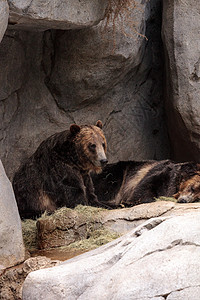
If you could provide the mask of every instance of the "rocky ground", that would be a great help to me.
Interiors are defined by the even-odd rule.
[[[199,249],[200,242],[199,238],[200,224],[199,220],[200,216],[200,204],[181,207],[172,206],[161,213],[162,203],[157,203],[161,217],[151,218],[133,229],[121,237],[101,247],[71,259],[53,268],[36,271],[29,274],[25,281],[23,288],[23,299],[27,300],[36,299],[86,299],[90,298],[101,299],[169,299],[173,300],[182,299],[198,299],[200,290],[199,285],[200,268],[199,261],[200,250]],[[127,215],[125,219],[129,219]]]
[[[78,255],[84,252],[88,252],[87,257],[93,257],[93,252],[88,251],[100,247],[98,253],[103,254],[105,251],[104,259],[107,259],[107,251],[101,250],[101,246],[109,242],[108,246],[116,244],[110,241],[117,239],[116,245],[120,243],[129,244],[128,240],[130,236],[140,236],[146,231],[150,231],[155,227],[159,227],[161,223],[171,219],[177,220],[175,224],[171,226],[167,235],[167,229],[161,229],[160,233],[152,237],[151,247],[158,247],[156,243],[168,243],[164,248],[177,250],[177,254],[173,252],[173,257],[181,253],[181,248],[185,244],[192,245],[191,242],[185,241],[181,238],[173,236],[169,243],[168,241],[174,230],[181,235],[188,225],[188,231],[191,226],[191,236],[196,236],[197,232],[196,228],[192,229],[192,224],[189,225],[185,220],[193,215],[194,224],[198,225],[196,219],[200,212],[200,203],[186,204],[179,204],[169,201],[157,201],[157,202],[139,205],[132,208],[119,209],[115,210],[108,210],[86,207],[79,207],[75,210],[67,209],[61,209],[51,216],[44,216],[36,221],[27,220],[22,223],[26,223],[24,234],[24,238],[27,250],[31,256],[21,265],[2,271],[0,282],[0,294],[2,300],[22,299],[22,284],[29,273],[38,269],[47,268],[58,265],[63,261]],[[51,293],[47,298],[48,292],[45,299],[56,299]],[[33,290],[29,287],[35,282],[35,278],[26,290]],[[32,299],[29,294],[23,299]],[[144,246],[142,241],[142,246],[138,246],[138,254],[140,252],[139,248]],[[31,222],[31,226],[27,226],[27,222]],[[61,295],[58,291],[58,300]],[[160,236],[159,242],[155,240]],[[163,251],[165,250],[155,250],[155,252]],[[194,247],[198,242],[194,241]],[[150,266],[155,263],[149,262]],[[110,299],[106,297],[100,299]],[[154,267],[154,270],[160,266]],[[177,298],[168,298],[172,300]],[[76,260],[80,260],[77,256]],[[41,282],[41,290],[43,288]],[[49,288],[51,291],[51,283]],[[171,254],[168,257],[170,260]],[[149,252],[153,251],[149,249]]]
[[[40,256],[33,258],[29,258],[23,263],[17,266],[4,270],[5,271],[0,274],[0,299],[5,300],[18,300],[22,299],[22,283],[23,285],[25,279],[30,272],[34,271],[39,269],[52,267],[58,265],[60,261],[52,260],[44,256]]]

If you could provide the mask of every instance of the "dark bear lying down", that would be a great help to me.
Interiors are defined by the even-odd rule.
[[[143,203],[152,202],[155,197],[164,196],[169,197],[175,196],[178,200],[178,202],[190,202],[197,201],[200,196],[200,177],[198,172],[200,165],[195,163],[188,162],[184,163],[175,163],[169,160],[165,160],[161,161],[122,161],[114,164],[110,164],[106,166],[101,174],[95,175],[92,177],[96,194],[100,203],[105,203],[109,206],[113,207],[124,206],[132,206]],[[189,190],[189,183],[194,182],[194,180],[196,185],[193,184],[192,196],[190,194],[190,199],[183,195],[183,191],[178,193],[179,187],[183,187],[183,180],[186,192],[186,186]]]

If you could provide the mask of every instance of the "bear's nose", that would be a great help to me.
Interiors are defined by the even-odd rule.
[[[187,200],[183,199],[185,198],[180,198],[178,201],[178,203],[187,203]]]
[[[100,159],[101,166],[104,167],[108,162],[108,160],[106,159],[102,159],[101,161]]]

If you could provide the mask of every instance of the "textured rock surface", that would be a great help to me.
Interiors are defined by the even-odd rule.
[[[25,54],[22,43],[21,39],[15,39],[14,36],[6,34],[0,45],[0,70],[4,70],[4,72],[0,72],[0,105],[1,109],[0,116],[3,121],[5,127],[6,127],[16,111],[17,107],[17,104],[15,100],[17,97],[11,97],[15,92],[20,89],[24,80],[25,76]],[[7,106],[6,112],[6,116],[4,116],[4,110]],[[4,99],[6,101],[4,104]]]
[[[37,220],[37,242],[40,249],[46,249],[52,247],[66,246],[81,239],[87,239],[92,235],[94,235],[94,231],[99,229],[102,231],[102,235],[108,233],[104,230],[108,230],[111,234],[116,233],[120,235],[124,234],[142,224],[148,219],[163,216],[174,216],[186,214],[189,214],[195,210],[200,212],[200,203],[181,204],[165,201],[157,201],[159,202],[148,203],[129,208],[110,210],[105,210],[94,208],[90,208],[80,211],[72,210],[63,208],[63,209],[57,211],[54,215],[44,217]]]
[[[82,214],[72,210],[66,209],[61,209],[51,216],[47,216],[37,220],[37,231],[38,245],[39,249],[43,249],[47,248],[63,246],[64,245],[68,245],[76,241],[87,237],[88,226],[87,225],[88,222],[87,217]],[[90,224],[91,226],[91,221]]]
[[[27,275],[31,272],[40,269],[45,268],[49,268],[59,264],[59,261],[54,261],[48,258],[44,257],[37,257],[35,258],[31,258],[27,259],[24,263],[20,265],[16,268],[7,269],[0,277],[0,299],[3,300],[16,300],[14,299],[21,300],[22,298],[22,285]]]
[[[200,53],[200,44],[199,39],[200,25],[199,21],[200,17],[200,2],[195,0],[187,1],[171,1],[167,0],[163,2],[163,25],[162,32],[165,49],[166,65],[166,112],[168,119],[169,133],[171,141],[173,158],[179,160],[194,160],[199,161],[200,149]]]
[[[6,175],[1,161],[0,162],[0,270],[17,264],[23,261],[25,257],[25,252],[23,243],[22,234],[21,223],[18,211],[17,206],[11,184]]]
[[[70,110],[79,108],[94,102],[114,87],[117,83],[121,82],[126,74],[131,70],[136,71],[142,61],[146,44],[146,40],[142,37],[138,36],[130,31],[134,24],[125,23],[125,34],[122,30],[119,20],[115,20],[115,34],[112,29],[113,22],[107,28],[107,32],[103,32],[103,22],[99,26],[79,31],[70,31],[60,32],[55,36],[56,46],[54,57],[54,61],[51,72],[47,78],[47,84],[59,106],[66,110]],[[141,10],[135,9],[131,16],[138,25],[136,29],[145,35],[145,5],[141,5]]]
[[[96,24],[104,17],[107,0],[84,0],[82,1],[78,0],[58,1],[60,0],[53,1],[47,0],[43,1],[39,0],[8,0],[10,8],[10,15],[9,22],[14,25],[15,28],[20,29],[46,30],[49,29],[73,29],[91,26]]]
[[[132,159],[163,159],[169,156],[168,140],[163,117],[162,72],[163,64],[160,53],[162,51],[160,33],[160,25],[161,7],[160,0],[149,1],[145,2],[138,0],[139,7],[130,11],[130,16],[125,13],[122,23],[116,20],[114,33],[112,24],[108,25],[107,30],[103,30],[105,22],[95,27],[79,30],[35,32],[16,31],[8,30],[0,46],[0,67],[5,72],[0,72],[0,118],[3,122],[0,128],[0,155],[10,179],[21,162],[34,152],[39,143],[51,134],[68,128],[71,123],[95,123],[98,119],[102,119],[109,146],[109,161]],[[147,35],[148,41],[139,35],[135,31]],[[134,28],[133,20],[136,24]]]
[[[9,10],[7,1],[5,0],[0,0],[0,43],[2,39],[7,27],[8,23]]]
[[[200,203],[180,204],[168,201],[160,201],[156,202],[143,204],[130,208],[120,209],[102,212],[100,215],[101,217],[100,219],[103,226],[111,230],[120,234],[124,234],[142,224],[147,220],[153,218],[164,216],[170,216],[170,217],[183,215],[187,214],[191,214],[192,212],[197,211],[200,213]]]
[[[200,232],[199,211],[194,213],[170,218],[159,218],[151,219],[122,237],[102,247],[72,259],[54,268],[33,272],[28,275],[23,286],[23,300],[40,299],[131,299],[192,299],[198,299],[199,295],[200,261],[199,262],[200,248],[200,243],[199,230]]]

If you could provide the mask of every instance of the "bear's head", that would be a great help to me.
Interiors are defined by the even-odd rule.
[[[95,125],[87,125],[79,126],[73,123],[70,127],[70,131],[74,138],[75,146],[80,164],[82,169],[86,171],[92,171],[96,173],[101,173],[102,169],[108,162],[106,155],[107,147],[106,139],[102,130],[102,123],[99,119]]]
[[[174,196],[177,200],[178,203],[184,203],[195,202],[200,201],[200,172],[196,172],[198,173],[196,174],[187,180],[182,181],[180,185],[178,193],[177,192]]]

